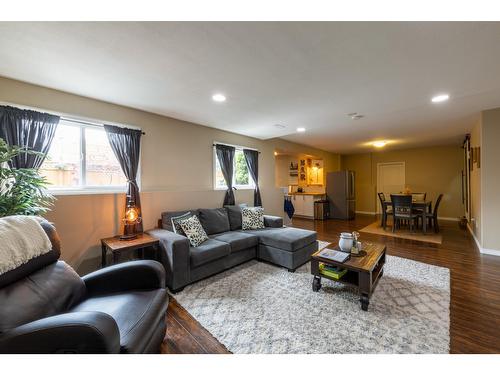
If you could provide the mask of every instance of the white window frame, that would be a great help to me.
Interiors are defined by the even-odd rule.
[[[50,113],[59,116],[61,120],[78,124],[82,126],[103,128],[105,123],[106,124],[132,129],[141,130],[141,128],[130,124],[118,123],[101,119],[90,118],[86,118],[43,108],[28,106],[10,102],[0,101],[0,104],[24,109]],[[47,189],[48,192],[53,195],[73,195],[102,194],[126,193],[127,187],[125,186],[88,186],[66,187],[52,187],[49,185]],[[140,157],[136,180],[140,190],[142,190],[141,171],[141,157]],[[82,152],[82,157],[86,156]],[[84,147],[81,147],[81,153],[82,151]],[[80,173],[84,173],[83,169]]]
[[[67,125],[79,127],[80,133],[80,179],[81,185],[73,187],[54,187],[49,185],[47,189],[48,192],[53,195],[78,195],[103,194],[126,193],[127,189],[126,184],[122,186],[112,186],[86,185],[86,152],[85,129],[96,129],[96,128],[104,130],[103,124],[93,123],[71,118],[61,118],[62,122],[71,123]],[[141,189],[141,164],[139,160],[139,166],[137,176],[137,183]]]
[[[217,186],[217,170],[216,166],[218,161],[216,153],[216,149],[215,145],[219,144],[229,146],[235,147],[236,150],[242,151],[246,149],[258,151],[257,149],[252,148],[238,145],[234,145],[220,142],[214,142],[213,151],[213,186],[214,190],[223,191],[227,190],[227,186],[223,187]],[[249,172],[249,184],[245,185],[237,185],[233,184],[233,187],[239,190],[255,190],[255,183],[252,177]],[[232,178],[235,182],[235,175],[236,169],[233,164],[233,176]]]

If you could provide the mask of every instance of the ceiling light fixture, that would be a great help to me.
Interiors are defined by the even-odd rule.
[[[387,143],[387,141],[376,141],[372,143],[373,145],[374,146],[378,148],[384,147]]]
[[[307,130],[303,127],[300,127],[295,130],[298,132],[304,132]]]
[[[347,116],[351,118],[353,120],[358,120],[363,118],[365,116],[357,113],[358,112],[354,112],[352,113],[348,113]]]
[[[433,97],[432,97],[431,101],[434,103],[437,103],[447,101],[449,99],[449,95],[447,94],[439,94],[441,95],[437,95]]]
[[[226,100],[226,96],[222,94],[218,93],[212,96],[212,100],[216,102],[225,102]]]

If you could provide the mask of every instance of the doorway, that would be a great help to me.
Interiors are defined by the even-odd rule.
[[[391,194],[399,193],[403,191],[405,187],[405,162],[392,162],[390,163],[377,163],[377,189],[376,193],[383,192],[386,198],[388,200]],[[379,201],[378,196],[376,196],[377,206],[377,213],[381,213],[381,206]]]

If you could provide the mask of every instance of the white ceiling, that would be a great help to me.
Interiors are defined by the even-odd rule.
[[[299,22],[241,23],[222,22],[90,23],[30,23],[0,22],[0,75],[65,91],[263,139],[278,137],[331,151],[347,153],[372,149],[365,144],[378,138],[394,141],[389,147],[408,147],[459,142],[470,129],[481,110],[500,106],[500,23],[435,23],[427,22],[405,23],[334,22],[316,23]],[[451,94],[450,102],[432,105],[429,98],[442,91]],[[216,92],[224,92],[228,99],[223,105],[212,102],[211,95]],[[365,118],[353,122],[346,113],[360,112]],[[296,134],[296,127],[306,127],[306,133]],[[286,125],[285,129],[277,128],[274,124]]]

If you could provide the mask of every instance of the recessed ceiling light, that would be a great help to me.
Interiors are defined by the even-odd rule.
[[[387,141],[376,141],[372,143],[373,145],[374,146],[378,148],[384,147],[387,143]]]
[[[303,127],[300,127],[295,130],[298,132],[304,132],[307,130]]]
[[[358,120],[363,118],[365,116],[361,114],[356,113],[358,112],[354,112],[352,113],[348,113],[347,116],[351,118],[353,120]]]
[[[434,103],[443,102],[448,100],[449,99],[449,95],[447,94],[441,94],[436,96],[435,96],[430,100]]]
[[[212,100],[216,102],[225,102],[226,100],[226,96],[222,94],[218,93],[212,96]]]

